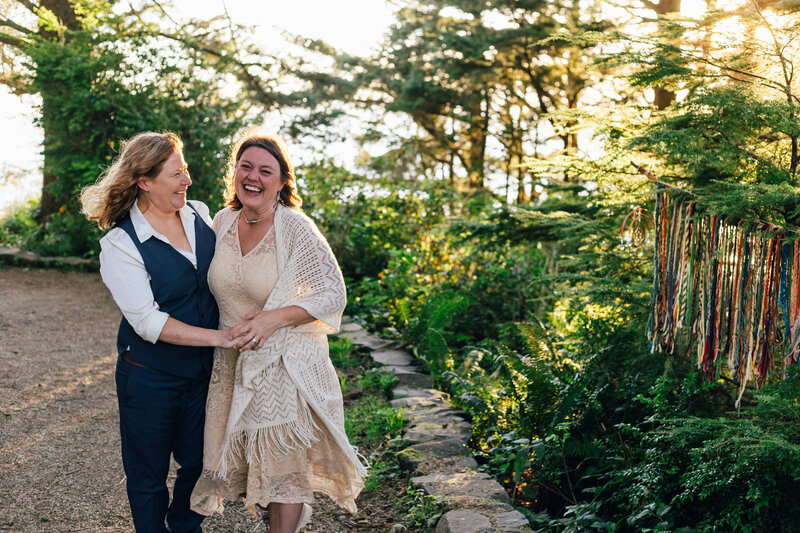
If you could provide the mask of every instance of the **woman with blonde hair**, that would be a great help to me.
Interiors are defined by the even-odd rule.
[[[220,327],[239,326],[243,339],[232,349],[220,348],[216,350],[207,407],[203,474],[192,495],[192,509],[204,514],[223,511],[223,501],[243,496],[251,513],[266,509],[271,533],[296,533],[308,523],[315,490],[329,495],[336,503],[354,513],[366,470],[345,435],[342,397],[338,379],[328,355],[327,335],[338,331],[346,301],[343,277],[331,249],[312,221],[302,213],[293,170],[285,144],[276,136],[251,130],[232,147],[226,183],[226,208],[219,212],[212,223],[218,239],[209,274],[209,282],[221,309]]]
[[[117,158],[96,184],[83,189],[81,196],[84,214],[104,229],[112,228],[101,240],[100,273],[123,315],[117,335],[118,360],[115,373],[120,419],[122,454],[134,527],[138,533],[179,533],[200,532],[203,516],[190,509],[189,498],[202,469],[204,414],[214,347],[233,347],[236,330],[217,331],[219,312],[206,278],[216,242],[210,223],[208,208],[200,202],[187,203],[186,192],[192,182],[182,152],[183,144],[175,134],[147,132],[124,142]],[[171,504],[166,483],[171,454],[179,464]]]

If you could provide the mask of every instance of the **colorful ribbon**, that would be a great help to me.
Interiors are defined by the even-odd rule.
[[[788,243],[783,230],[761,223],[743,227],[714,214],[697,214],[695,202],[677,199],[660,189],[657,193],[654,216],[655,238],[653,295],[648,333],[653,352],[694,357],[698,368],[711,380],[724,376],[736,382],[740,388],[737,406],[748,383],[752,382],[759,388],[776,370],[787,376],[797,361],[800,350],[800,246],[796,240]]]

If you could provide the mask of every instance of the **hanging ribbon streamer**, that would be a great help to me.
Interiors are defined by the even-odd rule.
[[[694,202],[673,198],[661,186],[656,195],[656,204],[652,223],[655,229],[654,278],[653,295],[648,333],[653,352],[692,357],[701,371],[712,380],[724,374],[739,385],[737,406],[749,382],[759,388],[776,370],[786,376],[791,373],[800,353],[800,246],[797,240],[787,241],[782,229],[761,223],[746,228],[739,224],[732,224],[718,215],[699,215]]]

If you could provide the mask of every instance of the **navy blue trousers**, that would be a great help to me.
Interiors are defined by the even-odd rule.
[[[115,377],[119,407],[123,465],[127,479],[127,491],[136,533],[199,533],[204,516],[190,510],[190,495],[202,471],[203,439],[206,401],[210,376],[203,370],[196,378],[186,378],[165,373],[155,369],[137,366],[118,357]],[[167,483],[171,454],[179,465],[170,504]]]

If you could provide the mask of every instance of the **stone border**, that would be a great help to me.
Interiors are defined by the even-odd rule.
[[[523,514],[513,508],[508,494],[502,486],[488,475],[477,471],[477,464],[468,445],[472,432],[472,426],[465,412],[452,406],[448,394],[432,388],[432,377],[418,369],[414,357],[408,351],[398,348],[395,343],[371,335],[361,326],[345,318],[339,336],[348,338],[353,344],[369,348],[373,360],[398,378],[398,383],[393,390],[392,405],[401,410],[407,423],[402,440],[409,445],[397,454],[400,465],[412,474],[411,483],[425,490],[428,494],[441,498],[450,509],[436,522],[435,533],[532,532],[528,521]]]
[[[85,259],[74,257],[64,257],[44,256],[28,251],[13,247],[8,247],[0,246],[0,262],[14,266],[44,268],[66,268],[74,270],[91,271],[95,272],[99,270],[99,261],[90,259]]]

